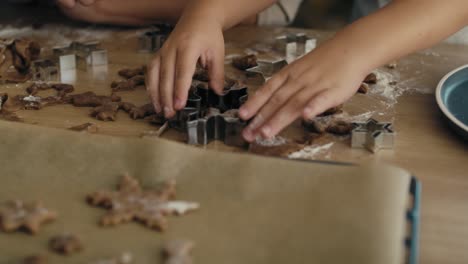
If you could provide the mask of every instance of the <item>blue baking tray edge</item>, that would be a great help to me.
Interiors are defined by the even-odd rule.
[[[419,263],[419,246],[420,224],[420,215],[421,197],[422,187],[420,181],[416,177],[412,177],[410,185],[410,194],[413,198],[413,206],[408,210],[407,215],[408,220],[411,224],[411,228],[410,235],[406,241],[406,245],[409,251],[409,255],[408,264],[415,264]]]

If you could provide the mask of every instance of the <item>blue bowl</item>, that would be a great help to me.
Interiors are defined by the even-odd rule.
[[[439,83],[436,90],[436,99],[439,107],[451,126],[458,133],[468,141],[468,65],[465,65],[447,74]]]

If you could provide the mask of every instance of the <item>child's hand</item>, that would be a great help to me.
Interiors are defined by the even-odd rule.
[[[241,108],[239,113],[241,118],[245,120],[253,119],[243,132],[243,137],[251,143],[258,136],[265,138],[270,138],[276,135],[288,125],[300,117],[310,119],[327,110],[344,102],[354,94],[367,73],[365,69],[360,69],[359,64],[348,55],[346,50],[338,51],[320,47],[318,49],[289,65],[274,76],[249,99]]]
[[[68,8],[73,8],[78,3],[86,6],[94,4],[94,2],[97,0],[57,0],[57,3],[62,6]]]
[[[194,72],[198,61],[203,67],[208,69],[210,81],[210,87],[220,94],[223,90],[224,76],[224,43],[222,27],[217,21],[210,19],[203,15],[202,16],[182,18],[177,26],[163,46],[157,53],[148,68],[147,88],[155,108],[158,113],[163,111],[167,119],[175,115],[175,111],[183,109],[185,107]]]

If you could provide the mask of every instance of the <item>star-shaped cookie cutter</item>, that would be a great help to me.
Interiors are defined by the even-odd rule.
[[[288,34],[276,37],[274,46],[275,50],[281,53],[281,55],[285,57],[288,62],[291,62],[298,58],[303,56],[311,51],[316,48],[317,44],[317,40],[309,36],[305,33],[300,33],[292,34]]]
[[[53,53],[55,57],[58,61],[60,71],[71,70],[75,70],[77,67],[77,62],[81,64],[85,67],[92,66],[90,67],[106,65],[108,64],[108,55],[107,50],[100,48],[100,42],[96,41],[89,41],[87,42],[73,42],[66,46],[57,47],[53,48]]]
[[[246,122],[237,117],[237,109],[247,100],[248,96],[247,86],[235,86],[227,89],[223,95],[218,95],[208,88],[197,86],[190,92],[187,107],[177,112],[176,116],[169,121],[170,126],[176,129],[187,133],[187,143],[193,145],[205,145],[214,140],[222,140],[226,145],[233,146],[244,146],[245,142],[241,136],[241,130],[246,126]]]
[[[32,62],[33,81],[46,82],[57,82],[59,79],[59,68],[58,63],[54,61],[49,59],[40,59],[42,60],[37,60]]]
[[[289,65],[287,61],[283,59],[279,60],[273,61],[263,61],[261,60],[257,61],[257,66],[250,68],[246,70],[246,74],[250,81],[255,84],[260,85],[264,84],[267,81],[276,73],[278,72],[286,66]]]
[[[355,123],[353,124],[355,128],[352,131],[351,146],[354,148],[365,148],[373,153],[375,153],[381,149],[392,149],[394,145],[395,133],[392,127],[392,123],[381,123],[376,120],[371,118],[367,122],[361,123]]]
[[[169,35],[172,31],[174,27],[168,24],[161,24],[156,26],[150,30],[143,33],[139,38],[139,52],[146,53],[151,53],[159,50],[167,39]]]

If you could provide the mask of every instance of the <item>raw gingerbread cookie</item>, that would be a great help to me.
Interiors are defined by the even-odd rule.
[[[302,124],[305,129],[310,132],[315,133],[322,134],[326,132],[331,134],[340,135],[345,135],[350,134],[353,128],[353,124],[342,120],[335,120],[332,118],[326,118],[328,117],[322,118],[319,117],[312,120],[303,120]]]
[[[11,49],[13,56],[13,64],[16,70],[20,73],[24,74],[28,72],[30,68],[32,60],[38,60],[41,50],[40,45],[36,42],[23,39],[18,39],[12,44]]]
[[[337,135],[346,135],[350,134],[354,127],[352,123],[346,122],[341,120],[337,120],[333,122],[326,128],[326,132]]]
[[[39,91],[44,91],[53,89],[53,90],[57,91],[57,97],[62,97],[74,91],[74,85],[59,83],[55,84],[39,83],[35,83],[30,86],[26,88],[26,92],[30,95],[37,95]]]
[[[199,209],[199,204],[195,203],[179,201],[171,201],[170,199],[175,197],[175,181],[168,181],[158,190],[143,190],[137,180],[127,175],[122,178],[117,191],[98,191],[87,196],[87,200],[90,205],[102,207],[109,210],[100,220],[100,224],[104,226],[112,226],[132,221],[138,221],[151,228],[163,231],[167,228],[167,222],[166,217],[169,215],[182,215],[188,212]]]
[[[49,241],[49,248],[56,253],[64,255],[68,255],[79,252],[83,250],[83,245],[81,240],[78,236],[71,234],[61,234],[63,235],[59,235],[52,237]]]
[[[0,205],[0,229],[6,232],[11,232],[16,231],[20,229],[25,229],[31,233],[36,234],[39,230],[41,225],[45,223],[51,222],[57,218],[57,214],[53,211],[47,209],[43,206],[41,202],[25,203],[19,199],[14,201],[7,201]]]
[[[369,84],[376,84],[377,82],[377,77],[375,73],[371,73],[367,75],[363,82]]]
[[[18,40],[12,39],[4,39],[0,41],[0,80],[5,82],[14,83],[22,83],[31,79],[32,75],[30,72],[31,61],[35,60],[39,57],[40,51],[40,46],[35,42],[23,39]]]
[[[151,116],[156,114],[154,107],[152,104],[146,104],[144,105],[139,107],[135,107],[131,108],[128,112],[131,118],[134,119],[142,119],[146,117]]]
[[[242,56],[233,58],[232,63],[232,65],[236,68],[240,70],[246,70],[250,68],[254,67],[258,65],[257,60],[257,56],[253,54],[252,55]]]
[[[33,256],[29,256],[22,260],[21,264],[47,264],[48,262],[48,258],[44,255],[31,255]]]
[[[113,92],[124,91],[132,91],[136,89],[137,87],[145,85],[145,76],[143,75],[136,75],[127,80],[119,81],[114,81],[111,85],[112,90]]]
[[[120,108],[120,104],[115,102],[111,102],[100,106],[95,107],[92,111],[90,115],[95,118],[102,121],[115,121],[117,113]]]
[[[98,131],[99,130],[97,125],[93,123],[85,123],[83,124],[71,127],[68,129],[71,130],[81,132],[97,133]]]
[[[93,92],[84,92],[86,93],[71,95],[69,99],[69,100],[71,104],[77,107],[96,107],[113,102],[120,102],[121,98],[120,97],[113,94],[110,96],[99,96],[97,95]]]
[[[118,75],[126,79],[129,79],[138,75],[145,75],[146,71],[146,66],[140,66],[142,67],[131,69],[123,69],[119,71],[118,70]]]
[[[193,263],[191,255],[191,251],[193,250],[194,245],[193,241],[179,240],[168,241],[164,246],[163,251],[163,255],[165,260],[164,263],[167,264],[191,264]]]
[[[57,84],[35,83],[30,86],[26,88],[27,96],[22,95],[18,95],[14,97],[14,101],[21,105],[21,109],[32,110],[38,110],[43,108],[43,107],[56,105],[61,104],[68,103],[68,99],[66,99],[66,95],[74,91],[74,87],[72,85],[59,83]],[[45,91],[48,90],[56,90],[56,96],[41,97],[36,95],[41,91]]]

